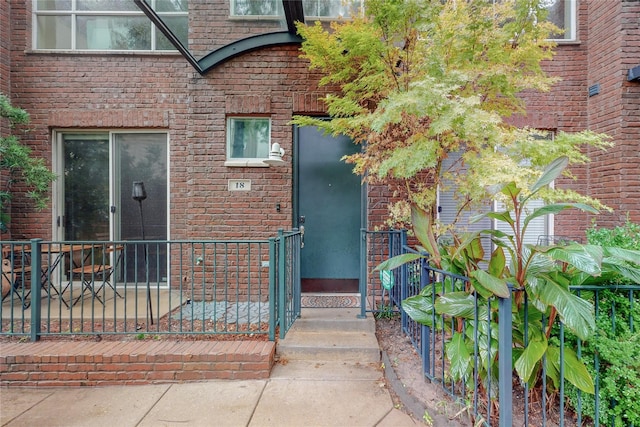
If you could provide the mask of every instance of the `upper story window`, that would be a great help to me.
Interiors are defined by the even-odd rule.
[[[132,1],[114,0],[34,0],[33,14],[34,24],[33,45],[35,49],[48,50],[71,50],[84,51],[101,50],[124,51],[159,51],[176,50],[173,46]],[[188,24],[188,15],[187,0],[146,0],[182,42],[187,46]]]
[[[347,18],[362,8],[363,0],[302,0],[305,17],[312,19],[324,19]],[[236,17],[256,18],[261,17],[271,17],[276,18],[284,15],[282,7],[282,0],[230,0],[231,6],[231,16]]]
[[[563,40],[568,41],[576,40],[576,0],[542,0],[541,3],[548,11],[547,20],[554,24],[564,32],[554,35],[553,39],[561,41]]]

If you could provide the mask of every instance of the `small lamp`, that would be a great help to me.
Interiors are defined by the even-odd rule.
[[[282,157],[284,156],[285,150],[281,148],[279,143],[274,143],[271,147],[268,159],[265,159],[263,162],[269,165],[273,165],[273,166],[286,164]]]
[[[144,185],[144,183],[140,181],[136,181],[138,182],[133,182],[132,197],[133,200],[140,202],[146,199],[147,198],[147,194]]]

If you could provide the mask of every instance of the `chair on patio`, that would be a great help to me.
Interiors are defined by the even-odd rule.
[[[72,277],[79,277],[82,282],[82,290],[79,296],[73,301],[72,306],[82,299],[86,290],[104,306],[104,301],[99,294],[105,290],[106,285],[113,290],[115,296],[123,298],[116,289],[112,280],[113,275],[122,258],[124,246],[120,245],[112,245],[103,247],[103,253],[99,256],[90,256],[86,259],[92,258],[93,263],[84,264],[71,270]],[[110,255],[115,253],[114,261],[112,265],[110,263]]]
[[[30,266],[14,267],[10,259],[8,258],[2,260],[2,270],[1,274],[2,282],[2,302],[4,302],[6,298],[10,298],[12,292],[21,302],[24,309],[29,308],[30,302],[26,299],[29,297],[31,290],[27,282],[31,268]]]

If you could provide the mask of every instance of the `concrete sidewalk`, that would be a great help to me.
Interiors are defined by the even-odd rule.
[[[153,426],[367,426],[392,427],[414,426],[420,424],[404,413],[394,408],[390,395],[384,384],[382,368],[372,363],[365,365],[353,362],[319,361],[315,362],[295,360],[275,365],[269,380],[222,380],[190,383],[80,388],[0,388],[0,422],[2,426],[106,426],[110,427]]]

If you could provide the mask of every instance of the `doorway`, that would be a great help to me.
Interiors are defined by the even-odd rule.
[[[294,140],[296,160],[294,175],[294,226],[299,228],[304,227],[304,246],[301,252],[301,282],[302,292],[358,292],[360,256],[360,230],[363,223],[363,190],[360,177],[352,173],[352,166],[341,160],[343,156],[353,154],[359,151],[359,147],[346,136],[334,137],[324,134],[316,127],[295,127],[294,132]]]

